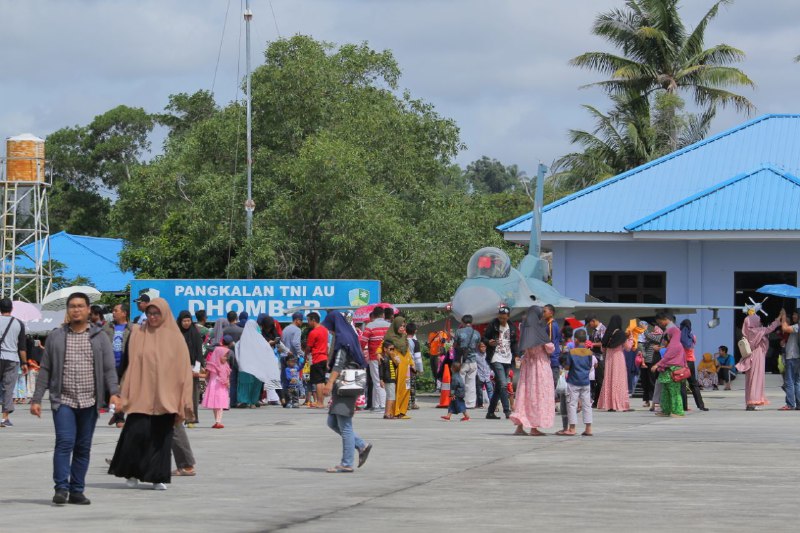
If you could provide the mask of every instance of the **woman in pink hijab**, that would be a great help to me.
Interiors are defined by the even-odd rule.
[[[651,371],[660,373],[657,379],[662,386],[660,403],[661,412],[655,414],[659,416],[681,417],[685,415],[680,391],[682,383],[673,381],[672,372],[687,366],[685,350],[681,342],[681,331],[674,325],[667,330],[666,334],[670,340],[660,361],[652,366]]]
[[[756,314],[751,314],[745,319],[742,330],[743,335],[750,344],[752,354],[748,357],[743,357],[736,366],[737,370],[745,373],[745,391],[746,411],[756,411],[758,406],[770,404],[765,395],[765,359],[769,344],[768,335],[780,326],[784,311],[782,310],[780,316],[768,326],[762,326],[760,317]]]

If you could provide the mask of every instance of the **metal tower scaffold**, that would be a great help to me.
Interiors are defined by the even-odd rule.
[[[52,184],[52,177],[46,166],[43,156],[25,157],[11,153],[11,139],[9,139],[9,155],[5,158],[0,158],[0,200],[2,204],[2,212],[0,220],[0,247],[2,251],[2,267],[0,271],[0,290],[3,297],[38,303],[50,292],[52,284],[52,267],[49,246],[48,191]]]

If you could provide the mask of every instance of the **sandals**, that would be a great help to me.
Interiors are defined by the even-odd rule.
[[[172,472],[172,476],[178,477],[185,476],[189,477],[194,476],[196,476],[196,470],[189,470],[181,468],[178,468]]]
[[[358,452],[359,459],[358,464],[358,468],[360,468],[364,465],[367,460],[372,448],[372,443],[366,445],[364,449]]]
[[[348,467],[346,467],[339,465],[326,469],[327,474],[328,473],[353,473],[355,469]]]
[[[555,435],[560,436],[575,436],[578,434],[574,432],[569,432],[566,430],[560,430],[556,432]]]
[[[580,435],[587,437],[592,437],[593,435],[593,433],[590,433],[584,432]]]

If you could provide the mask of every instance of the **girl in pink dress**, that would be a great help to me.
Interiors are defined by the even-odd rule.
[[[528,311],[521,330],[519,348],[524,354],[519,371],[519,378],[514,405],[514,410],[509,419],[517,426],[515,435],[526,435],[523,427],[531,427],[530,436],[542,436],[546,435],[537,428],[542,427],[550,427],[554,424],[555,402],[555,391],[549,355],[555,349],[550,340],[546,322],[542,317],[543,313],[541,306],[532,306]]]
[[[622,318],[618,315],[612,315],[601,343],[605,352],[605,375],[597,406],[598,410],[619,411],[630,411],[628,388],[627,368],[624,353],[624,349],[629,349],[633,345],[622,326]]]
[[[742,330],[743,335],[748,341],[753,353],[748,357],[743,357],[736,366],[737,370],[745,373],[745,390],[746,410],[753,411],[759,406],[769,404],[765,394],[765,359],[769,344],[768,335],[780,326],[781,322],[780,317],[767,327],[762,326],[760,317],[756,314],[751,314],[745,319]]]
[[[224,427],[221,422],[223,410],[229,408],[230,402],[230,394],[229,390],[230,382],[231,368],[228,361],[230,350],[227,346],[218,346],[214,350],[208,357],[206,362],[207,384],[202,403],[203,407],[213,409],[215,419],[215,423],[211,428],[220,429]]]

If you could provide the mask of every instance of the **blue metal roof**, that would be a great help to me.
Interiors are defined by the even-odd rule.
[[[80,276],[90,279],[93,286],[102,292],[122,291],[134,278],[133,273],[122,271],[119,266],[119,255],[123,247],[123,239],[104,238],[72,235],[65,232],[60,232],[50,236],[49,245],[52,260],[57,261],[65,265],[64,277],[71,279]],[[24,268],[33,268],[32,261],[19,257],[17,263]],[[34,255],[34,243],[21,247],[27,254]]]
[[[800,115],[790,114],[765,115],[568,196],[543,208],[543,232],[591,232],[626,233],[626,227],[715,187],[734,176],[757,169],[773,168],[785,176],[800,176]],[[502,232],[530,232],[532,214],[528,213],[497,227]],[[742,206],[754,201],[753,197],[736,198],[731,206]],[[782,220],[781,229],[800,230],[800,223],[789,227]],[[746,187],[735,187],[742,194],[750,190]],[[779,226],[776,220],[774,225],[758,221],[758,225]],[[689,230],[700,229],[694,220]],[[758,189],[758,199],[768,192]]]
[[[689,197],[625,227],[626,231],[720,231],[793,230],[800,228],[800,179],[769,165],[766,165],[751,172],[742,174]]]

